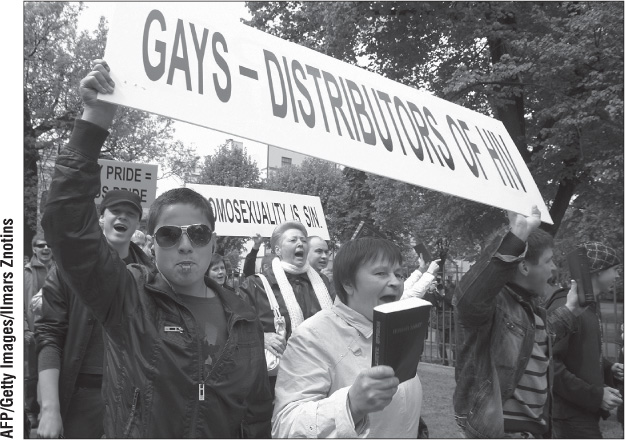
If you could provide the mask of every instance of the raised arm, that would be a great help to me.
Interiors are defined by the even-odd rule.
[[[527,217],[510,211],[508,215],[510,230],[501,241],[489,247],[483,255],[462,278],[454,294],[454,305],[458,321],[465,326],[474,327],[484,325],[488,323],[495,309],[497,296],[506,283],[512,280],[518,263],[524,257],[526,248],[526,241],[532,231],[538,228],[540,224],[540,212],[537,207],[533,206],[531,215]]]
[[[255,268],[256,260],[260,246],[262,242],[262,236],[257,233],[252,239],[254,243],[250,252],[246,255],[243,268],[243,274],[247,277],[253,275],[255,272]]]
[[[71,290],[77,294],[98,319],[105,324],[117,324],[123,322],[121,311],[123,301],[133,301],[132,295],[122,295],[123,284],[131,282],[126,266],[115,251],[110,248],[100,228],[94,200],[100,189],[100,168],[97,162],[101,148],[106,138],[117,107],[97,100],[97,93],[108,93],[114,88],[105,61],[96,60],[92,71],[80,82],[80,93],[85,106],[82,119],[77,119],[68,145],[58,156],[42,223],[47,240],[51,247],[60,272]]]
[[[404,290],[401,299],[404,299],[412,297],[423,298],[430,284],[435,280],[436,274],[439,269],[440,260],[434,260],[429,265],[427,271],[408,287],[409,283],[405,281]],[[418,268],[415,272],[421,273]]]

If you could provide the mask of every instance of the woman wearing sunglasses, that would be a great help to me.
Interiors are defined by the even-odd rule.
[[[332,307],[333,298],[330,294],[331,290],[327,277],[316,272],[308,263],[307,258],[308,254],[307,231],[302,222],[290,221],[281,224],[275,228],[270,240],[271,249],[275,256],[269,268],[261,274],[250,275],[239,288],[240,294],[248,299],[257,311],[265,332],[265,350],[278,358],[282,355],[292,331],[306,319],[323,309]],[[284,334],[276,331],[275,320],[277,316],[284,317],[286,330]],[[273,392],[278,368],[270,369],[270,380]],[[274,311],[270,304],[274,297],[276,301],[278,310]],[[273,297],[268,297],[267,290]]]

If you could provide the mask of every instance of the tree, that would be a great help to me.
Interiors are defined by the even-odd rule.
[[[54,2],[25,2],[24,7],[24,169],[25,222],[24,249],[30,254],[30,242],[37,230],[39,198],[47,191],[56,155],[69,138],[75,118],[80,116],[81,101],[78,95],[78,83],[90,70],[92,60],[102,58],[106,41],[107,26],[103,17],[94,33],[85,32],[77,34],[77,19],[82,10],[82,3]],[[120,108],[111,128],[111,133],[102,151],[102,157],[120,161],[158,163],[166,173],[185,174],[195,164],[192,150],[179,143],[171,142],[173,131],[170,119],[155,116],[126,108]],[[190,159],[184,163],[168,160],[172,157],[185,157]]]
[[[612,2],[566,3],[560,2],[247,2],[253,16],[248,24],[350,63],[358,64],[403,84],[430,90],[440,97],[499,119],[503,122],[528,166],[548,206],[555,225],[546,228],[555,236],[568,211],[584,209],[591,200],[597,213],[610,221],[609,230],[623,230],[622,201],[623,173],[623,4]],[[445,195],[433,194],[427,200],[434,207],[447,209],[437,212],[439,224],[459,225],[458,233],[482,241],[491,234],[467,220],[484,219],[494,211],[490,208],[455,199],[450,204]],[[605,185],[617,189],[616,207],[608,191],[599,190]],[[460,207],[470,207],[471,218]],[[606,215],[615,209],[617,216]]]
[[[263,187],[269,190],[316,196],[320,198],[331,239],[335,242],[340,236],[340,205],[344,202],[340,189],[345,184],[341,170],[333,163],[319,159],[308,157],[299,165],[293,165],[280,168],[273,175],[269,175]]]
[[[204,159],[204,161],[200,168],[200,172],[195,183],[233,187],[248,188],[260,188],[261,184],[260,177],[260,172],[255,161],[248,154],[246,149],[241,147],[230,138],[225,143],[218,147],[217,151],[212,155],[207,155]],[[241,252],[244,248],[244,244],[248,238],[228,237],[218,237],[217,244],[217,251],[222,255],[226,255],[234,251]]]
[[[364,222],[376,233],[384,235],[374,222],[373,196],[367,183],[368,174],[362,171],[347,167],[343,169],[344,185],[338,192],[341,202],[338,204],[335,223],[336,233],[339,242],[344,242],[348,240],[352,237],[360,223]]]

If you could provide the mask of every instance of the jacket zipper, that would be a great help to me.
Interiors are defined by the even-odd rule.
[[[201,339],[199,331],[196,331],[197,342],[198,358],[198,400],[194,406],[194,411],[192,419],[191,428],[191,437],[196,437],[195,433],[200,406],[202,404],[198,403],[205,400],[204,371],[204,362],[202,354],[202,346]],[[194,315],[190,313],[196,329],[198,328]],[[187,307],[183,305],[183,307]]]
[[[190,432],[192,437],[195,432],[200,404],[199,401],[205,401],[205,384],[208,377],[204,379],[204,365],[202,357],[201,342],[198,331],[196,333],[198,344],[199,373],[198,394],[198,399],[194,409]],[[245,319],[239,317],[235,317],[233,311],[229,310],[229,316],[228,323],[228,339],[227,339],[221,354],[213,366],[211,373],[219,365],[222,360],[228,346],[232,339],[232,331],[237,321]],[[152,287],[148,290],[164,295],[169,299],[173,301],[182,309],[186,310],[190,315],[197,329],[197,324],[193,315],[188,308],[174,297],[168,294],[167,292]],[[183,328],[171,326],[165,330],[183,333]],[[225,312],[226,310],[225,304],[221,302]]]
[[[192,429],[191,432],[194,433],[196,428],[197,420],[201,404],[199,402],[205,401],[206,394],[205,396],[206,381],[210,375],[215,370],[222,360],[227,347],[231,344],[232,338],[232,331],[237,320],[230,310],[230,317],[228,321],[228,329],[227,327],[228,336],[224,348],[212,368],[210,373],[205,377],[204,368],[204,361],[201,346],[201,340],[198,334],[199,372],[198,395],[198,402],[195,407],[191,425]],[[191,313],[191,316],[197,327],[197,323]],[[224,306],[224,311],[227,309]]]
[[[133,400],[130,412],[126,426],[123,433],[123,438],[128,438],[129,434],[130,434],[130,430],[135,417],[140,389],[135,387],[134,392]]]

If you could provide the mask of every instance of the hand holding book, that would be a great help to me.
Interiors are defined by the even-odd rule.
[[[399,381],[391,367],[383,365],[369,368],[360,372],[348,392],[348,402],[354,423],[358,424],[368,413],[380,411],[389,405],[398,388]]]

